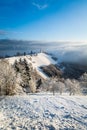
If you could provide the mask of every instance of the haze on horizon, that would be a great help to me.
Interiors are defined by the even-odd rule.
[[[6,38],[10,39],[27,40],[55,41],[87,41],[87,1],[85,0],[0,0],[0,39]]]

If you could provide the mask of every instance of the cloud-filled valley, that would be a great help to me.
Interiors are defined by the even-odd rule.
[[[83,64],[87,65],[87,43],[85,42],[81,43],[83,42],[78,43],[72,42],[46,42],[30,41],[21,41],[5,40],[1,40],[0,43],[0,56],[10,55],[14,55],[18,52],[20,52],[22,55],[25,51],[28,55],[31,51],[32,50],[34,52],[40,52],[40,50],[51,53],[56,57],[58,58],[58,62],[66,62],[79,63],[85,65]]]
[[[81,44],[77,43],[65,43],[61,45],[56,49],[57,50],[52,53],[56,54],[54,55],[58,57],[60,63],[61,62],[63,61],[66,62],[79,63],[84,65],[85,63],[87,66],[87,43],[79,43]]]

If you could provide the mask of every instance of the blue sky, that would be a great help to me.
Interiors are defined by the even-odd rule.
[[[0,38],[20,39],[27,40],[55,41],[87,41],[87,0],[0,0]]]

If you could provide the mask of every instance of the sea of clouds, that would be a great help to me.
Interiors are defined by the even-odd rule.
[[[62,43],[56,48],[54,49],[56,50],[52,50],[51,48],[51,52],[58,58],[58,62],[68,62],[77,63],[85,65],[87,65],[87,43]]]

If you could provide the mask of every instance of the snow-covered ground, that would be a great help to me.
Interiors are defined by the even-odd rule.
[[[87,130],[87,96],[60,96],[58,95],[54,96],[51,94],[38,94],[34,95],[22,96],[17,96],[7,97],[0,99],[0,130]]]
[[[44,53],[38,53],[38,55],[29,56],[31,55],[21,56],[15,57],[7,58],[10,64],[14,64],[15,60],[17,60],[17,62],[20,58],[23,59],[25,58],[27,61],[27,62],[32,64],[33,68],[37,70],[37,72],[45,79],[49,77],[44,73],[43,74],[42,70],[38,67],[45,66],[52,64],[56,64],[56,61],[53,60],[50,55],[48,55]]]

